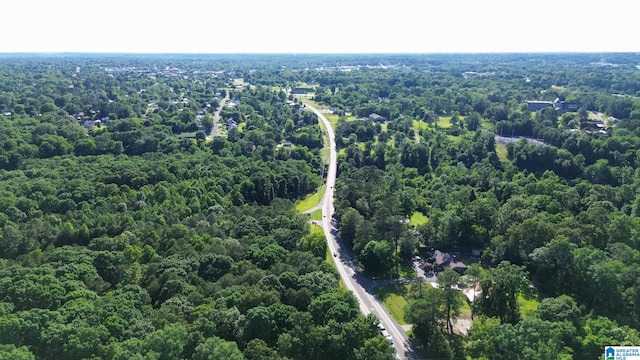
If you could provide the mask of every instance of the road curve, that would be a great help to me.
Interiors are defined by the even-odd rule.
[[[334,132],[327,118],[317,109],[305,103],[305,107],[313,111],[324,124],[329,138],[330,155],[326,181],[326,190],[321,202],[323,217],[320,223],[327,239],[329,248],[332,254],[337,254],[333,258],[339,273],[345,285],[356,297],[359,303],[361,312],[365,315],[372,313],[377,316],[380,321],[385,327],[393,340],[396,351],[396,358],[401,359],[412,358],[413,352],[409,345],[408,339],[404,331],[392,318],[381,303],[377,300],[373,294],[371,282],[360,274],[355,266],[349,249],[343,248],[341,243],[336,240],[337,230],[333,222],[334,205],[333,205],[335,185],[337,170],[337,156]]]

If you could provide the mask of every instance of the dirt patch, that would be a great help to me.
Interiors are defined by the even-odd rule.
[[[454,323],[454,333],[464,336],[468,334],[470,327],[471,329],[472,321],[471,319],[469,315],[469,317],[462,317],[457,319]]]

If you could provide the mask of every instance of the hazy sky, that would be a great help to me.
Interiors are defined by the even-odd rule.
[[[0,52],[116,52],[291,53],[358,53],[407,52],[422,53],[445,52],[511,52],[640,51],[640,28],[637,24],[636,4],[628,0],[593,1],[557,0],[382,0],[378,1],[346,0],[182,0],[174,1],[122,0],[3,0],[0,24]]]

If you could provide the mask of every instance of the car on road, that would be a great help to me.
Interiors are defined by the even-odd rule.
[[[337,253],[334,252],[333,255],[335,257],[337,257]]]
[[[391,347],[395,347],[394,346],[393,340],[391,336],[387,336],[386,338],[389,342],[389,344]]]

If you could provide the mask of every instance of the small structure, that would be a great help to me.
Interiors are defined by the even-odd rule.
[[[197,135],[196,133],[181,133],[183,134],[179,134],[178,137],[180,139],[196,139]]]
[[[227,130],[229,130],[234,129],[238,127],[238,125],[234,119],[232,118],[228,118],[227,121]]]
[[[305,95],[309,93],[313,93],[314,91],[315,90],[311,88],[297,87],[292,89],[291,93],[295,95]]]
[[[368,118],[371,120],[375,122],[386,122],[387,120],[386,118],[378,114],[374,113],[373,113],[368,116]]]
[[[549,107],[554,107],[554,102],[550,101],[544,101],[533,100],[529,101],[526,101],[528,110],[531,111],[536,111]]]

